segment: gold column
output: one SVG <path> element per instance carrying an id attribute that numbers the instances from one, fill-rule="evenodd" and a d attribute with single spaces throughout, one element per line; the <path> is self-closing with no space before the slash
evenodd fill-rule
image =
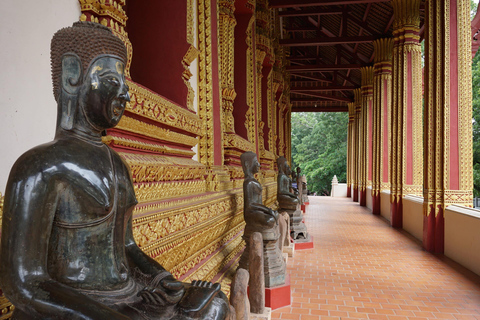
<path id="1" fill-rule="evenodd" d="M 382 190 L 389 189 L 388 169 L 389 165 L 388 161 L 389 157 L 389 129 L 391 105 L 392 60 L 393 42 L 393 38 L 387 38 L 383 39 L 379 39 L 373 42 L 375 54 L 374 65 L 374 91 L 373 124 L 373 168 L 372 191 L 372 213 L 376 215 L 380 215 L 380 194 Z"/>
<path id="2" fill-rule="evenodd" d="M 424 226 L 423 245 L 428 252 L 444 253 L 444 210 L 448 205 L 455 204 L 472 207 L 473 172 L 472 163 L 472 122 L 471 77 L 470 0 L 451 0 L 439 1 L 427 0 L 426 5 L 425 44 L 425 112 L 424 139 L 425 149 L 424 192 Z"/>
<path id="3" fill-rule="evenodd" d="M 235 0 L 223 0 L 218 2 L 219 14 L 219 34 L 221 79 L 222 108 L 224 118 L 223 127 L 224 133 L 235 133 L 233 111 L 233 105 L 236 95 L 234 87 L 234 31 L 236 24 L 236 20 L 234 14 L 235 6 L 234 4 Z"/>
<path id="4" fill-rule="evenodd" d="M 391 161 L 390 165 L 391 181 L 391 225 L 400 229 L 403 225 L 402 206 L 402 198 L 407 194 L 415 194 L 420 195 L 422 191 L 423 168 L 422 145 L 422 92 L 421 47 L 419 41 L 420 7 L 420 0 L 393 0 L 392 4 L 395 16 L 393 30 L 394 41 L 393 56 L 393 89 L 391 135 Z"/>
<path id="5" fill-rule="evenodd" d="M 366 206 L 367 189 L 371 182 L 370 180 L 371 166 L 370 151 L 371 147 L 371 117 L 373 94 L 373 67 L 361 67 L 362 79 L 362 85 L 361 89 L 362 93 L 361 122 L 361 132 L 359 137 L 361 141 L 360 170 L 360 206 Z"/>
<path id="6" fill-rule="evenodd" d="M 255 18 L 256 17 L 252 16 L 249 22 L 246 32 L 247 54 L 247 60 L 246 62 L 247 66 L 246 70 L 247 74 L 247 105 L 248 109 L 246 113 L 245 127 L 247 128 L 248 139 L 251 143 L 255 144 L 256 142 L 257 130 L 255 114 L 256 116 L 256 102 L 255 98 L 256 86 L 256 74 L 255 41 L 255 36 L 254 38 L 255 30 Z"/>
<path id="7" fill-rule="evenodd" d="M 361 141 L 360 136 L 361 132 L 360 123 L 361 125 L 360 118 L 361 106 L 362 98 L 361 89 L 359 88 L 354 90 L 355 117 L 354 122 L 354 152 L 353 175 L 353 201 L 358 203 L 359 199 L 359 193 L 360 171 L 360 161 Z"/>

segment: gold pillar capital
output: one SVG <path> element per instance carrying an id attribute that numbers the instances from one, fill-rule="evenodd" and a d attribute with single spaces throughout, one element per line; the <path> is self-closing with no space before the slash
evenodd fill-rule
<path id="1" fill-rule="evenodd" d="M 362 95 L 367 98 L 371 97 L 373 94 L 373 83 L 374 71 L 374 67 L 370 66 L 366 66 L 368 67 L 363 67 L 359 70 L 361 70 L 362 78 L 362 88 L 361 86 Z"/>
<path id="2" fill-rule="evenodd" d="M 376 64 L 384 62 L 390 62 L 391 64 L 393 52 L 393 47 L 394 43 L 393 38 L 381 38 L 383 39 L 378 39 L 373 42 L 374 50 L 375 54 L 374 59 L 374 63 Z"/>
<path id="3" fill-rule="evenodd" d="M 358 89 L 354 89 L 354 100 L 355 112 L 360 112 L 362 104 L 362 93 L 361 88 L 356 88 Z"/>
<path id="4" fill-rule="evenodd" d="M 398 30 L 407 27 L 419 27 L 420 23 L 420 6 L 421 0 L 392 0 L 391 4 L 394 10 L 394 16 L 393 29 Z"/>

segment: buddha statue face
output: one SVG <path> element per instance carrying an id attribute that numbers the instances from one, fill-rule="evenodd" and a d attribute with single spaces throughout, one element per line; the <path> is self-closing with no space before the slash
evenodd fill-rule
<path id="1" fill-rule="evenodd" d="M 130 100 L 124 74 L 124 63 L 118 57 L 107 55 L 99 57 L 92 62 L 87 73 L 80 93 L 79 106 L 89 124 L 97 130 L 101 130 L 111 128 L 118 124 L 123 114 L 126 104 Z"/>
<path id="2" fill-rule="evenodd" d="M 260 166 L 257 156 L 254 152 L 250 151 L 246 152 L 241 155 L 241 159 L 243 170 L 245 174 L 251 174 L 253 175 L 259 172 Z"/>

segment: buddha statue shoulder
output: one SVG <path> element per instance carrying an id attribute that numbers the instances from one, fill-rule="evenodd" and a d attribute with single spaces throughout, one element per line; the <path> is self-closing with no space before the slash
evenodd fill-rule
<path id="1" fill-rule="evenodd" d="M 102 132 L 117 125 L 123 114 L 129 95 L 124 73 L 127 57 L 125 46 L 109 29 L 99 24 L 88 22 L 77 22 L 71 27 L 62 29 L 54 35 L 51 45 L 52 77 L 55 97 L 58 107 L 56 135 L 52 142 L 33 148 L 20 157 L 11 170 L 5 194 L 0 260 L 0 284 L 5 295 L 15 306 L 14 319 L 224 319 L 228 316 L 229 306 L 225 296 L 220 290 L 220 285 L 202 281 L 195 281 L 189 284 L 178 281 L 158 263 L 143 252 L 134 241 L 132 230 L 132 213 L 137 202 L 128 166 L 117 153 L 101 142 Z"/>

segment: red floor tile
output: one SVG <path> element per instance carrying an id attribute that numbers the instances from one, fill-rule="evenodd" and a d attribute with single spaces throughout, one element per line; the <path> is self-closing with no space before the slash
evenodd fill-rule
<path id="1" fill-rule="evenodd" d="M 292 306 L 279 309 L 272 312 L 272 319 L 320 320 L 371 319 L 404 320 L 423 319 L 480 319 L 480 277 L 463 268 L 442 255 L 433 255 L 423 251 L 420 243 L 404 232 L 391 228 L 386 220 L 372 215 L 371 211 L 345 198 L 311 197 L 305 218 L 308 231 L 314 236 L 314 249 L 297 251 L 293 258 L 289 258 L 287 268 L 291 278 L 292 298 Z"/>

